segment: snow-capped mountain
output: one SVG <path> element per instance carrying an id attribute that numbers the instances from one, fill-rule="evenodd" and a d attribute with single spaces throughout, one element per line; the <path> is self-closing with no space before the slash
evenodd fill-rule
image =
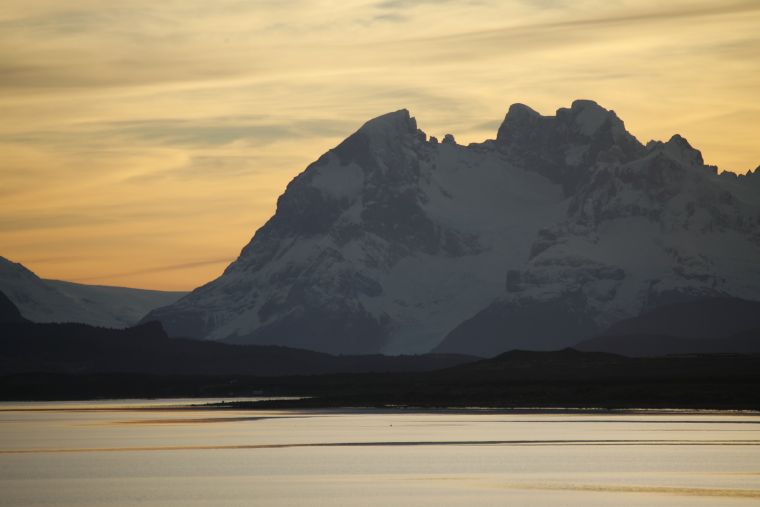
<path id="1" fill-rule="evenodd" d="M 271 343 L 338 353 L 451 351 L 490 354 L 516 347 L 539 349 L 570 345 L 617 320 L 637 315 L 644 309 L 680 298 L 720 294 L 760 301 L 760 170 L 740 178 L 703 165 L 701 155 L 677 135 L 667 142 L 638 143 L 615 114 L 590 101 L 577 101 L 552 116 L 543 116 L 524 105 L 512 105 L 495 139 L 462 147 L 448 134 L 441 143 L 419 130 L 406 109 L 373 119 L 294 178 L 278 201 L 277 211 L 220 277 L 171 305 L 151 312 L 144 320 L 160 319 L 170 334 L 253 343 Z"/>
<path id="2" fill-rule="evenodd" d="M 135 324 L 141 317 L 154 308 L 172 303 L 187 293 L 183 292 L 171 292 L 104 286 L 87 285 L 55 280 L 42 279 L 21 264 L 12 262 L 0 256 L 0 290 L 16 305 L 23 316 L 34 322 L 78 322 L 98 326 L 117 328 L 124 328 Z"/>

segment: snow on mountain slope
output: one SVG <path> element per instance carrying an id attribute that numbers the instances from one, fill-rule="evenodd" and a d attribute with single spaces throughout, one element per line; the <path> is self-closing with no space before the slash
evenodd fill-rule
<path id="1" fill-rule="evenodd" d="M 187 293 L 181 292 L 168 292 L 116 287 L 86 285 L 54 280 L 43 280 L 22 265 L 0 257 L 0 290 L 17 306 L 24 317 L 35 322 L 80 322 L 105 327 L 122 328 L 134 325 L 141 317 L 154 308 L 172 303 Z"/>
<path id="2" fill-rule="evenodd" d="M 666 143 L 651 142 L 639 157 L 629 161 L 599 157 L 570 199 L 567 218 L 552 227 L 540 230 L 531 248 L 530 259 L 521 269 L 507 272 L 507 291 L 485 310 L 453 330 L 436 350 L 449 352 L 462 350 L 488 356 L 512 348 L 552 348 L 568 346 L 575 340 L 588 337 L 618 321 L 664 304 L 707 297 L 724 296 L 760 300 L 760 190 L 749 188 L 754 175 L 738 178 L 732 175 L 717 175 L 717 168 L 705 166 L 700 153 L 678 135 Z M 547 321 L 540 321 L 540 313 L 552 316 Z"/>
<path id="3" fill-rule="evenodd" d="M 221 277 L 197 289 L 174 304 L 151 312 L 144 320 L 160 319 L 170 334 L 251 343 L 271 343 L 341 353 L 429 351 L 454 329 L 441 347 L 476 353 L 491 350 L 486 342 L 503 351 L 518 343 L 537 349 L 578 341 L 576 337 L 620 318 L 631 316 L 675 294 L 720 293 L 760 300 L 760 277 L 757 271 L 760 194 L 757 174 L 736 179 L 702 166 L 701 156 L 679 137 L 644 147 L 628 132 L 617 115 L 590 101 L 577 101 L 554 116 L 543 116 L 523 105 L 512 105 L 494 141 L 458 146 L 449 135 L 440 144 L 419 130 L 405 109 L 373 119 L 298 175 L 279 199 L 276 213 L 254 236 Z M 459 333 L 464 323 L 475 320 L 476 325 Z"/>
<path id="4" fill-rule="evenodd" d="M 175 302 L 188 293 L 183 291 L 162 291 L 110 286 L 89 285 L 57 280 L 44 279 L 45 284 L 53 287 L 82 306 L 92 308 L 99 318 L 103 320 L 105 326 L 110 327 L 123 328 L 135 325 L 144 315 L 153 309 L 170 304 Z"/>

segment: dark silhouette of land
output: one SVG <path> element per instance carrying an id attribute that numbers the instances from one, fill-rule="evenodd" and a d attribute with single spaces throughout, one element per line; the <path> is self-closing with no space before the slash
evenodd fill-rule
<path id="1" fill-rule="evenodd" d="M 409 374 L 323 376 L 311 379 L 306 386 L 302 379 L 280 379 L 278 386 L 282 394 L 305 394 L 313 397 L 301 400 L 285 400 L 240 404 L 239 407 L 282 408 L 373 406 L 448 407 L 556 407 L 623 408 L 760 409 L 760 355 L 696 355 L 653 358 L 630 358 L 611 354 L 582 352 L 571 349 L 553 352 L 510 351 L 494 358 L 432 372 Z"/>
<path id="2" fill-rule="evenodd" d="M 355 407 L 423 407 L 428 408 L 499 407 L 671 408 L 760 410 L 760 355 L 696 355 L 653 358 L 629 358 L 612 354 L 583 352 L 567 349 L 555 352 L 511 351 L 495 358 L 428 372 L 353 373 L 272 377 L 241 375 L 163 375 L 132 373 L 20 373 L 0 377 L 0 398 L 7 400 L 181 397 L 295 396 L 303 399 L 265 401 L 252 403 L 226 403 L 224 407 L 276 409 Z"/>
<path id="3" fill-rule="evenodd" d="M 7 374 L 16 373 L 39 372 L 79 374 L 86 373 L 138 373 L 156 375 L 252 375 L 260 376 L 307 375 L 342 372 L 346 373 L 432 370 L 472 361 L 475 357 L 450 354 L 433 354 L 398 356 L 371 355 L 353 356 L 337 356 L 313 351 L 274 346 L 238 345 L 167 337 L 160 323 L 154 322 L 122 330 L 93 327 L 82 324 L 40 324 L 28 323 L 2 324 L 3 337 L 0 341 L 0 372 Z"/>
<path id="4" fill-rule="evenodd" d="M 580 350 L 606 352 L 635 357 L 701 353 L 760 353 L 760 302 L 724 297 L 716 297 L 676 303 L 661 306 L 635 317 L 623 320 L 613 325 L 596 337 L 581 341 L 574 347 Z"/>
<path id="5" fill-rule="evenodd" d="M 168 337 L 159 323 L 154 322 L 123 330 L 106 329 L 80 324 L 39 324 L 26 321 L 0 292 L 0 400 L 186 397 L 295 396 L 303 399 L 224 404 L 228 407 L 256 408 L 377 407 L 554 407 L 760 409 L 760 354 L 692 354 L 661 357 L 626 357 L 616 354 L 568 349 L 551 352 L 510 351 L 490 359 L 452 355 L 388 356 L 337 356 L 311 351 L 272 346 L 237 345 Z"/>

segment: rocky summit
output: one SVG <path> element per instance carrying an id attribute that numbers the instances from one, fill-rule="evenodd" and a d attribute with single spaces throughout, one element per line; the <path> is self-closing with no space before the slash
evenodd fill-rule
<path id="1" fill-rule="evenodd" d="M 299 174 L 279 197 L 276 212 L 219 278 L 197 289 L 175 303 L 152 311 L 143 320 L 160 320 L 170 335 L 243 343 L 276 344 L 335 353 L 418 353 L 432 350 L 490 355 L 514 348 L 549 349 L 571 345 L 614 323 L 667 303 L 715 296 L 760 300 L 760 169 L 740 177 L 704 164 L 701 154 L 680 136 L 644 145 L 626 130 L 621 118 L 592 101 L 580 100 L 548 117 L 520 104 L 511 106 L 494 140 L 462 146 L 447 135 L 442 143 L 420 131 L 407 109 L 374 118 Z"/>

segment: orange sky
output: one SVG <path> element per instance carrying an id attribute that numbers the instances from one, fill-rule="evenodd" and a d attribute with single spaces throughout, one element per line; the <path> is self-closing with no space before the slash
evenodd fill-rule
<path id="1" fill-rule="evenodd" d="M 720 169 L 743 173 L 760 163 L 760 1 L 672 1 L 556 0 L 468 1 L 398 0 L 344 1 L 136 0 L 121 2 L 85 0 L 4 0 L 0 18 L 0 255 L 24 264 L 43 277 L 102 284 L 165 289 L 191 289 L 218 275 L 273 211 L 276 199 L 293 176 L 371 117 L 406 106 L 428 134 L 440 136 L 450 131 L 462 143 L 492 138 L 510 103 L 523 102 L 548 115 L 577 98 L 590 98 L 615 111 L 642 142 L 681 133 Z"/>

